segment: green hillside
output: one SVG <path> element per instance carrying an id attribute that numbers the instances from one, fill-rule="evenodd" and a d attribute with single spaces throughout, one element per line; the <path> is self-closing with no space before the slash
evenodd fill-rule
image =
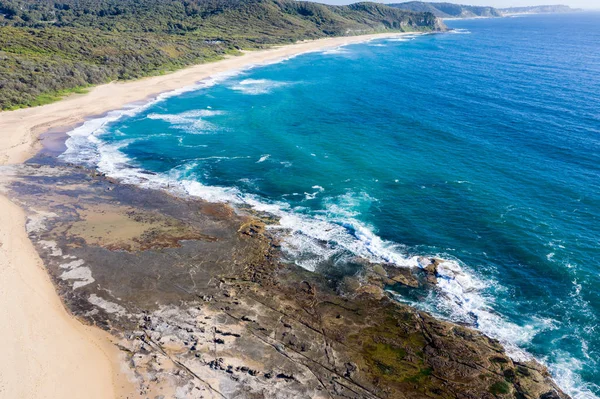
<path id="1" fill-rule="evenodd" d="M 515 14 L 533 14 L 556 13 L 561 13 L 580 12 L 584 10 L 578 9 L 574 9 L 568 6 L 564 5 L 541 5 L 539 6 L 534 6 L 518 7 L 506 8 L 499 10 L 504 14 L 508 15 Z"/>
<path id="2" fill-rule="evenodd" d="M 411 1 L 411 2 L 388 4 L 389 6 L 409 11 L 418 12 L 429 12 L 440 18 L 462 18 L 485 17 L 501 17 L 502 13 L 498 10 L 492 7 L 482 6 L 476 6 L 462 5 L 450 3 L 433 3 L 417 1 Z"/>

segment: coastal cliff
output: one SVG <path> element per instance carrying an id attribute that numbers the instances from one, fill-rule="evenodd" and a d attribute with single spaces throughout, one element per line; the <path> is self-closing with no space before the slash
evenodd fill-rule
<path id="1" fill-rule="evenodd" d="M 68 310 L 82 321 L 101 327 L 112 334 L 118 342 L 123 361 L 141 397 L 210 397 L 273 398 L 277 397 L 346 398 L 504 398 L 561 399 L 568 398 L 551 380 L 547 370 L 535 361 L 517 362 L 508 357 L 499 343 L 471 329 L 437 319 L 392 300 L 385 292 L 386 285 L 423 286 L 435 284 L 437 259 L 424 259 L 424 271 L 403 269 L 356 260 L 362 266 L 358 274 L 323 276 L 280 261 L 278 238 L 270 234 L 267 226 L 278 221 L 267 214 L 194 200 L 183 199 L 161 192 L 123 185 L 92 170 L 56 163 L 41 156 L 29 164 L 2 167 L 2 189 L 29 212 L 27 230 Z"/>

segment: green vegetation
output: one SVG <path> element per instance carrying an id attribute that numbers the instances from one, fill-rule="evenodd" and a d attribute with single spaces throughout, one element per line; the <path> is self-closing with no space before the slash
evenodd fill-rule
<path id="1" fill-rule="evenodd" d="M 83 94 L 87 93 L 88 86 L 81 86 L 67 89 L 59 90 L 41 94 L 32 100 L 28 105 L 33 106 L 37 106 L 46 104 L 51 103 L 71 94 Z M 19 107 L 14 107 L 11 109 L 15 109 Z"/>
<path id="2" fill-rule="evenodd" d="M 574 9 L 568 6 L 564 5 L 540 5 L 538 6 L 514 7 L 510 8 L 506 8 L 499 10 L 504 14 L 518 14 L 541 13 L 561 13 L 580 12 L 584 10 L 580 9 Z"/>
<path id="3" fill-rule="evenodd" d="M 439 18 L 464 18 L 487 17 L 502 17 L 506 15 L 517 14 L 544 13 L 560 13 L 579 12 L 583 10 L 579 9 L 574 9 L 564 5 L 545 5 L 539 6 L 517 7 L 499 9 L 488 6 L 473 6 L 441 2 L 437 3 L 433 3 L 421 1 L 410 1 L 408 2 L 388 4 L 388 6 L 408 11 L 419 12 L 428 12 L 433 14 Z"/>
<path id="4" fill-rule="evenodd" d="M 426 390 L 430 385 L 430 377 L 432 370 L 424 361 L 423 349 L 426 345 L 422 334 L 412 332 L 402 335 L 397 332 L 404 330 L 404 323 L 409 322 L 411 318 L 410 314 L 397 313 L 394 317 L 388 317 L 384 322 L 377 326 L 367 328 L 352 336 L 352 346 L 361 348 L 361 352 L 368 366 L 367 372 L 376 379 L 385 381 L 389 384 L 402 387 L 406 384 L 419 384 Z"/>
<path id="5" fill-rule="evenodd" d="M 505 381 L 499 381 L 490 386 L 489 390 L 491 394 L 497 395 L 501 395 L 510 393 L 511 389 L 509 383 Z"/>
<path id="6" fill-rule="evenodd" d="M 436 17 L 445 18 L 461 18 L 484 17 L 501 17 L 502 13 L 498 10 L 492 7 L 482 6 L 476 6 L 462 5 L 450 3 L 431 3 L 419 1 L 411 1 L 411 2 L 388 4 L 389 6 L 409 11 L 418 12 L 428 12 L 433 13 Z"/>
<path id="7" fill-rule="evenodd" d="M 44 104 L 84 87 L 119 79 L 131 79 L 168 72 L 193 64 L 213 61 L 243 49 L 257 49 L 272 45 L 330 36 L 351 35 L 388 31 L 428 31 L 440 29 L 441 25 L 431 13 L 414 13 L 372 3 L 359 3 L 348 6 L 332 6 L 293 0 L 0 0 L 0 110 Z"/>

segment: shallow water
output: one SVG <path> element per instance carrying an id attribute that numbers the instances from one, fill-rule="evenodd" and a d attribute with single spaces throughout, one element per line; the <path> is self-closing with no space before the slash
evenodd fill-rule
<path id="1" fill-rule="evenodd" d="M 559 384 L 575 398 L 600 398 L 600 337 L 599 333 L 600 296 L 595 288 L 600 284 L 600 71 L 600 13 L 450 21 L 455 33 L 382 40 L 309 54 L 217 78 L 144 106 L 110 114 L 106 118 L 89 122 L 72 133 L 64 159 L 93 164 L 115 177 L 153 187 L 165 187 L 212 200 L 248 204 L 281 216 L 281 228 L 291 233 L 284 246 L 288 259 L 312 270 L 351 272 L 354 256 L 415 267 L 417 255 L 436 255 L 453 260 L 443 265 L 437 291 L 408 290 L 396 293 L 397 298 L 453 320 L 467 322 L 504 343 L 516 359 L 533 355 L 548 365 Z"/>

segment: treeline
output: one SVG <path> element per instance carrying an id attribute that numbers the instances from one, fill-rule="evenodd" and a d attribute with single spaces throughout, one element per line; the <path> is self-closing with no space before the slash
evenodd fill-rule
<path id="1" fill-rule="evenodd" d="M 359 3 L 349 6 L 333 6 L 289 0 L 5 0 L 0 0 L 0 110 L 47 103 L 69 92 L 87 86 L 119 79 L 129 79 L 167 72 L 193 64 L 214 60 L 242 49 L 255 49 L 271 45 L 329 36 L 358 34 L 390 30 L 405 31 L 428 31 L 440 28 L 436 19 L 431 13 L 413 13 L 373 3 Z"/>

